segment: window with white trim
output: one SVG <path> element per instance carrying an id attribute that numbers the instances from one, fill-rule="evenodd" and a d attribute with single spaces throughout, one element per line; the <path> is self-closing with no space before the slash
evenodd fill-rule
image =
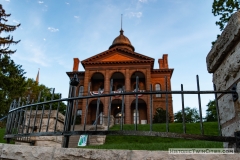
<path id="1" fill-rule="evenodd" d="M 161 87 L 160 84 L 156 84 L 155 87 L 155 91 L 161 91 Z M 161 94 L 156 94 L 156 97 L 161 97 Z"/>

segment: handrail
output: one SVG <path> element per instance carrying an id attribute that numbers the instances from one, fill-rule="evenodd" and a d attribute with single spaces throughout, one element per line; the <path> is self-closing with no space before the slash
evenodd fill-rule
<path id="1" fill-rule="evenodd" d="M 9 111 L 9 113 L 13 112 L 17 110 L 26 108 L 27 107 L 35 106 L 39 105 L 52 103 L 57 102 L 67 101 L 83 99 L 95 98 L 102 97 L 107 97 L 119 95 L 129 95 L 144 94 L 148 95 L 149 94 L 216 94 L 220 93 L 227 94 L 237 94 L 237 92 L 235 91 L 230 90 L 226 90 L 224 91 L 154 91 L 136 92 L 128 92 L 118 93 L 102 94 L 90 96 L 75 97 L 65 98 L 53 100 L 41 102 L 36 103 L 32 104 L 28 104 L 21 107 L 15 108 Z"/>

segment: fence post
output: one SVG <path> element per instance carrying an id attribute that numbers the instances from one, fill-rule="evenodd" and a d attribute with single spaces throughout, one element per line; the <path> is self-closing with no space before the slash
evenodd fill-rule
<path id="1" fill-rule="evenodd" d="M 139 117 L 138 108 L 138 94 L 136 93 L 135 106 L 135 118 L 134 116 L 135 120 L 135 131 L 137 131 L 137 125 L 139 120 L 138 115 Z M 139 78 L 137 75 L 136 80 L 136 92 L 140 92 L 139 91 L 139 86 L 138 88 L 139 82 Z"/>
<path id="2" fill-rule="evenodd" d="M 64 132 L 70 131 L 71 127 L 71 120 L 73 108 L 74 102 L 74 100 L 69 100 L 68 103 L 65 115 L 64 130 Z M 77 73 L 76 75 L 75 73 L 73 78 L 71 78 L 70 83 L 70 89 L 71 91 L 69 93 L 69 98 L 74 97 L 76 90 L 75 90 L 79 83 L 79 78 L 78 80 Z M 64 135 L 64 137 L 62 147 L 64 148 L 68 148 L 68 146 L 70 135 Z"/>
<path id="3" fill-rule="evenodd" d="M 10 123 L 12 115 L 12 113 L 9 114 L 8 112 L 7 119 L 6 130 L 5 134 L 10 134 L 9 127 L 10 129 Z M 9 110 L 10 112 L 13 107 L 13 102 L 10 104 Z M 9 145 L 11 139 L 9 138 L 6 139 L 6 140 Z"/>
<path id="4" fill-rule="evenodd" d="M 167 76 L 165 76 L 165 85 L 166 95 L 165 93 L 166 99 L 166 132 L 169 132 L 169 118 L 168 115 L 169 117 L 168 112 L 168 93 L 167 95 L 168 87 L 167 79 L 168 81 Z"/>

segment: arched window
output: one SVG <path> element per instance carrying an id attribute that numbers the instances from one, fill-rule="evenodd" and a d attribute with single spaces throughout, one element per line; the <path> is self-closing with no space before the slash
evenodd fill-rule
<path id="1" fill-rule="evenodd" d="M 80 96 L 78 97 L 83 96 L 84 87 L 82 86 L 80 86 L 79 91 L 79 92 L 78 96 Z"/>
<path id="2" fill-rule="evenodd" d="M 161 89 L 161 88 L 160 84 L 156 84 L 155 87 L 155 91 L 160 91 Z M 156 97 L 161 97 L 161 94 L 156 94 Z"/>

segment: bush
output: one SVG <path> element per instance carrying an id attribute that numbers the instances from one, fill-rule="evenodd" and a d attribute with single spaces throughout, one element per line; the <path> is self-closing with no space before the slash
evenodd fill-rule
<path id="1" fill-rule="evenodd" d="M 155 114 L 153 118 L 153 123 L 166 123 L 166 110 L 165 110 L 161 108 L 157 108 Z M 172 118 L 169 113 L 168 114 L 168 119 L 170 123 Z"/>

